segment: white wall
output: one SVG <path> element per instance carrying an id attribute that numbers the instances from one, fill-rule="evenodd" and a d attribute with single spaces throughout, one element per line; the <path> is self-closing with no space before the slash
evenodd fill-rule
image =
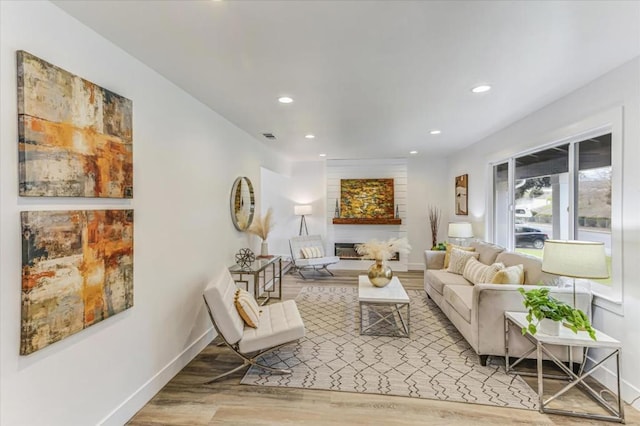
<path id="1" fill-rule="evenodd" d="M 564 138 L 575 133 L 581 126 L 577 124 L 592 121 L 590 117 L 597 117 L 608 111 L 618 109 L 623 111 L 623 148 L 624 156 L 622 174 L 622 277 L 616 277 L 622 286 L 624 297 L 622 306 L 604 309 L 605 300 L 594 308 L 594 323 L 596 327 L 623 342 L 622 361 L 623 395 L 626 402 L 635 401 L 634 407 L 640 408 L 640 371 L 636 365 L 640 355 L 640 336 L 638 325 L 640 321 L 640 263 L 638 257 L 640 246 L 640 170 L 638 163 L 640 153 L 640 59 L 636 59 L 606 74 L 580 89 L 536 112 L 505 129 L 473 145 L 451 157 L 449 179 L 463 173 L 469 173 L 469 210 L 474 222 L 474 233 L 489 238 L 484 228 L 489 218 L 485 211 L 488 193 L 491 189 L 488 163 L 504 159 L 513 154 Z M 448 202 L 453 204 L 453 195 Z"/>
<path id="2" fill-rule="evenodd" d="M 268 153 L 263 146 L 141 63 L 90 30 L 48 2 L 1 2 L 0 7 L 0 88 L 2 95 L 0 106 L 0 363 L 0 423 L 4 425 L 63 425 L 122 424 L 208 342 L 212 335 L 201 299 L 201 293 L 207 282 L 216 272 L 232 263 L 234 253 L 249 243 L 246 236 L 233 228 L 229 212 L 229 195 L 234 179 L 241 175 L 248 176 L 260 188 L 260 167 L 264 166 L 279 173 L 288 173 L 288 164 Z M 134 140 L 134 200 L 106 200 L 50 198 L 20 198 L 17 193 L 17 157 L 16 62 L 15 51 L 20 48 L 133 100 Z M 134 306 L 129 310 L 28 356 L 19 356 L 21 264 L 20 210 L 97 209 L 102 208 L 135 208 L 135 231 Z"/>

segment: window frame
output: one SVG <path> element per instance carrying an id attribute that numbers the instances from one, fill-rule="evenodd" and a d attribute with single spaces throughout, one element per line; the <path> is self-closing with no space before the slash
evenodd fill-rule
<path id="1" fill-rule="evenodd" d="M 611 212 L 611 252 L 612 262 L 611 269 L 612 281 L 610 287 L 594 282 L 590 286 L 594 295 L 594 304 L 615 313 L 623 314 L 624 286 L 623 251 L 622 208 L 623 144 L 623 107 L 617 107 L 581 120 L 563 128 L 551 132 L 541 138 L 547 142 L 531 144 L 531 148 L 504 154 L 488 162 L 488 187 L 492 190 L 487 192 L 487 215 L 485 224 L 492 241 L 496 241 L 494 190 L 494 167 L 504 163 L 508 164 L 509 211 L 508 242 L 507 250 L 514 250 L 515 230 L 515 158 L 569 143 L 569 173 L 570 179 L 569 204 L 569 228 L 575 239 L 576 232 L 576 208 L 575 203 L 578 175 L 577 160 L 575 154 L 575 144 L 589 138 L 611 133 L 611 164 L 612 172 L 611 179 L 612 189 Z"/>

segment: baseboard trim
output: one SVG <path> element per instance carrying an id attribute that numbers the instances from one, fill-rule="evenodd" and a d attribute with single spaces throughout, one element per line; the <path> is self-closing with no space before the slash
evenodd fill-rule
<path id="1" fill-rule="evenodd" d="M 129 420 L 158 392 L 181 370 L 214 339 L 215 334 L 212 326 L 206 331 L 158 372 L 146 382 L 97 424 L 107 426 L 119 426 L 124 424 Z"/>
<path id="2" fill-rule="evenodd" d="M 424 263 L 408 263 L 408 270 L 411 271 L 420 271 L 425 269 Z"/>
<path id="3" fill-rule="evenodd" d="M 627 381 L 622 378 L 621 381 L 621 389 L 623 400 L 634 408 L 640 411 L 640 389 L 639 389 Z M 617 379 L 616 374 L 605 366 L 603 366 L 591 375 L 603 385 L 609 389 L 617 390 Z M 587 357 L 588 361 L 592 363 L 597 363 L 592 357 Z"/>

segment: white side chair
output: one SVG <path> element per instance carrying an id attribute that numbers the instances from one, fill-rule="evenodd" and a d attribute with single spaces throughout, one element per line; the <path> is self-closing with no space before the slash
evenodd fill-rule
<path id="1" fill-rule="evenodd" d="M 329 256 L 325 255 L 320 257 L 305 258 L 302 248 L 312 248 L 316 247 L 321 249 L 321 253 L 324 253 L 324 245 L 320 235 L 311 235 L 309 236 L 299 236 L 291 238 L 289 241 L 292 259 L 295 271 L 299 273 L 302 278 L 306 279 L 302 272 L 304 269 L 312 269 L 316 271 L 323 270 L 332 276 L 333 274 L 327 267 L 332 264 L 338 263 L 341 259 L 337 256 Z"/>
<path id="2" fill-rule="evenodd" d="M 291 300 L 261 306 L 260 322 L 257 328 L 252 328 L 245 325 L 235 306 L 234 298 L 237 287 L 229 271 L 225 268 L 219 276 L 208 285 L 203 295 L 206 306 L 215 329 L 225 344 L 239 356 L 244 361 L 241 365 L 215 377 L 206 383 L 206 385 L 235 372 L 247 365 L 254 365 L 266 370 L 283 374 L 290 374 L 292 370 L 284 369 L 278 369 L 256 362 L 260 356 L 303 337 L 305 333 L 304 325 L 295 301 Z"/>

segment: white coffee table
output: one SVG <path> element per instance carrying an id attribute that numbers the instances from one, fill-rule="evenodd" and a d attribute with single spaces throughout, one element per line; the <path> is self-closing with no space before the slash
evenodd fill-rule
<path id="1" fill-rule="evenodd" d="M 399 279 L 395 275 L 387 286 L 380 288 L 373 286 L 366 275 L 360 275 L 358 296 L 360 315 L 360 335 L 367 335 L 405 337 L 409 337 L 410 333 L 410 300 Z M 375 315 L 378 319 L 369 322 L 365 327 L 364 322 L 364 314 L 366 312 Z M 385 323 L 391 326 L 391 331 L 377 329 L 374 327 L 382 323 Z M 380 312 L 381 308 L 391 308 L 385 312 Z"/>

